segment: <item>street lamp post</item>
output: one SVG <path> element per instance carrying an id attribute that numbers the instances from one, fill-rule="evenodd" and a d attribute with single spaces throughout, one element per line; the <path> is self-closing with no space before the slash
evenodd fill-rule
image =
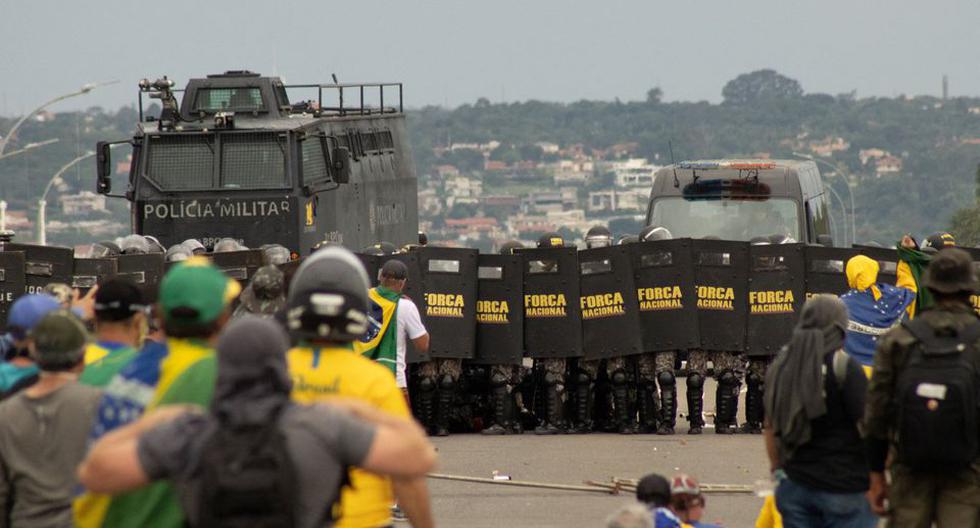
<path id="1" fill-rule="evenodd" d="M 850 205 L 851 217 L 851 242 L 853 245 L 856 241 L 856 212 L 854 202 L 853 192 L 850 185 L 851 180 L 850 173 L 842 168 L 840 165 L 819 159 L 809 154 L 797 152 L 793 152 L 792 155 L 802 158 L 827 166 L 844 178 L 848 192 Z M 845 226 L 846 231 L 846 221 Z"/>
<path id="2" fill-rule="evenodd" d="M 59 138 L 54 138 L 46 140 L 39 142 L 34 142 L 26 144 L 25 146 L 19 149 L 8 152 L 4 154 L 0 154 L 0 160 L 30 151 L 36 148 L 59 142 Z"/>
<path id="3" fill-rule="evenodd" d="M 0 138 L 0 156 L 2 156 L 9 141 L 19 127 L 28 119 L 51 105 L 66 99 L 86 94 L 99 87 L 116 83 L 119 81 L 109 81 L 98 83 L 89 83 L 82 86 L 79 90 L 56 97 L 44 103 L 28 113 L 22 116 L 11 128 L 4 137 Z"/>

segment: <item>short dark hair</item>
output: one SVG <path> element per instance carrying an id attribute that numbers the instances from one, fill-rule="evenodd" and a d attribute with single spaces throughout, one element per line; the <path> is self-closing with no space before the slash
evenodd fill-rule
<path id="1" fill-rule="evenodd" d="M 163 318 L 162 323 L 162 328 L 167 337 L 182 339 L 188 339 L 197 338 L 204 339 L 209 338 L 220 332 L 223 322 L 223 316 L 207 323 L 194 323 L 186 324 L 176 323 Z"/>

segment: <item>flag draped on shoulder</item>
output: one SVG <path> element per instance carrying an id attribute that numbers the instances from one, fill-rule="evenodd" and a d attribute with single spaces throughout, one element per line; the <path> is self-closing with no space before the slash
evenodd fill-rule
<path id="1" fill-rule="evenodd" d="M 397 310 L 400 293 L 379 286 L 369 290 L 369 298 L 368 329 L 364 336 L 353 343 L 355 351 L 375 361 L 388 368 L 395 374 L 397 363 Z"/>
<path id="2" fill-rule="evenodd" d="M 921 250 L 902 247 L 900 244 L 896 247 L 900 261 L 906 263 L 914 279 L 917 289 L 916 294 L 915 315 L 917 315 L 934 304 L 931 293 L 923 284 L 925 270 L 931 260 L 931 256 Z"/>

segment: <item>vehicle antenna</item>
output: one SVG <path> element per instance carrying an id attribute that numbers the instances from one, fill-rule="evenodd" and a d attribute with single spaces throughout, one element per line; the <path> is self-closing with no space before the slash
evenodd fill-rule
<path id="1" fill-rule="evenodd" d="M 338 78 L 337 77 L 335 73 L 331 73 L 332 81 L 333 79 L 334 84 L 339 84 Z"/>
<path id="2" fill-rule="evenodd" d="M 672 149 L 672 142 L 668 140 L 668 145 L 674 181 L 674 187 L 677 188 L 679 187 L 679 180 L 676 173 L 676 166 Z"/>

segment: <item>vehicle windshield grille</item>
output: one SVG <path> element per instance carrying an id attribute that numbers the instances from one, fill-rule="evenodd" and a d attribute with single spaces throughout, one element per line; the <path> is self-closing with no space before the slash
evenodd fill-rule
<path id="1" fill-rule="evenodd" d="M 286 136 L 266 133 L 237 133 L 223 135 L 222 139 L 221 188 L 240 188 L 245 189 L 268 188 L 280 188 L 286 186 L 285 152 L 287 143 Z"/>
<path id="2" fill-rule="evenodd" d="M 165 190 L 189 190 L 212 188 L 214 153 L 213 135 L 169 135 L 167 136 L 149 136 L 149 142 L 147 172 L 149 177 Z"/>

